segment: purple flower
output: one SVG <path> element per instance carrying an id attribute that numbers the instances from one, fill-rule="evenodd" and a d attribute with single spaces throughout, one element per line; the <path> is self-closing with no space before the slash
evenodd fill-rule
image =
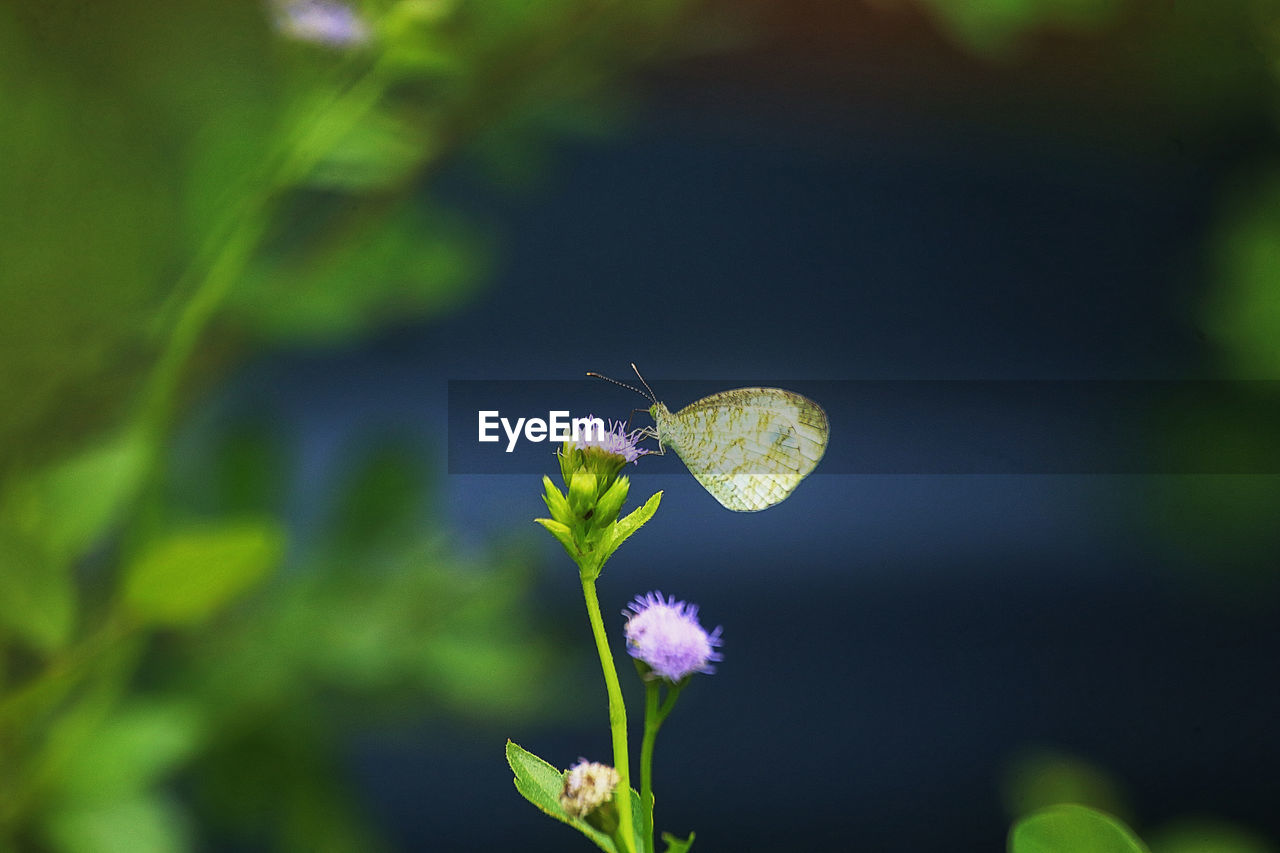
<path id="1" fill-rule="evenodd" d="M 713 649 L 720 645 L 721 627 L 708 634 L 697 620 L 697 606 L 678 601 L 673 596 L 664 601 L 661 592 L 651 592 L 634 600 L 623 613 L 628 616 L 625 631 L 629 653 L 647 665 L 659 676 L 676 683 L 696 672 L 710 673 L 715 670 L 710 664 L 723 658 Z"/>
<path id="2" fill-rule="evenodd" d="M 639 447 L 639 442 L 647 435 L 647 431 L 642 428 L 626 432 L 624 421 L 610 421 L 607 429 L 602 432 L 596 430 L 580 429 L 571 442 L 574 447 L 583 450 L 597 448 L 607 453 L 623 457 L 626 462 L 635 463 L 640 456 L 650 454 L 649 450 Z M 589 415 L 587 419 L 595 419 Z"/>
<path id="3" fill-rule="evenodd" d="M 277 0 L 273 3 L 277 28 L 283 35 L 299 40 L 336 47 L 346 47 L 366 43 L 369 38 L 369 29 L 352 8 L 336 0 Z"/>

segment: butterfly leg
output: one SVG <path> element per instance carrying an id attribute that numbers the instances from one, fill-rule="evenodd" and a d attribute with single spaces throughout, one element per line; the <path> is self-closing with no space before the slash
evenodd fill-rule
<path id="1" fill-rule="evenodd" d="M 641 431 L 642 438 L 652 438 L 658 441 L 658 450 L 655 452 L 650 451 L 654 455 L 665 455 L 665 448 L 662 443 L 656 427 L 643 427 Z"/>
<path id="2" fill-rule="evenodd" d="M 626 431 L 629 432 L 631 431 L 631 421 L 634 416 L 635 412 L 648 412 L 649 410 L 645 408 L 633 408 L 629 414 L 626 424 Z"/>

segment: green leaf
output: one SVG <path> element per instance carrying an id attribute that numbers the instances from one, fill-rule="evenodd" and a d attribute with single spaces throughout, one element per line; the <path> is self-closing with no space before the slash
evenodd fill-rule
<path id="1" fill-rule="evenodd" d="M 154 544 L 127 568 L 124 583 L 124 602 L 139 616 L 155 624 L 175 626 L 189 626 L 203 621 L 260 580 L 280 561 L 283 548 L 283 535 L 275 524 L 243 522 L 215 529 L 190 531 L 174 534 Z"/>
<path id="2" fill-rule="evenodd" d="M 616 521 L 621 508 L 629 493 L 629 480 L 625 477 L 620 477 L 606 490 L 596 503 L 595 512 L 590 521 L 590 527 L 595 528 L 604 528 Z"/>
<path id="3" fill-rule="evenodd" d="M 70 637 L 75 622 L 76 596 L 68 564 L 50 559 L 42 545 L 31 537 L 0 522 L 0 626 L 8 629 L 37 651 L 48 653 L 64 645 Z"/>
<path id="4" fill-rule="evenodd" d="M 534 520 L 548 530 L 563 546 L 571 558 L 576 562 L 582 559 L 575 544 L 569 527 L 557 521 L 539 518 Z"/>
<path id="5" fill-rule="evenodd" d="M 421 125 L 417 127 L 386 111 L 377 110 L 357 116 L 335 115 L 331 109 L 325 115 L 331 127 L 318 128 L 315 135 L 328 135 L 321 143 L 326 147 L 315 166 L 305 178 L 307 184 L 328 189 L 355 191 L 393 187 L 411 178 L 416 169 L 434 153 L 430 136 Z"/>
<path id="6" fill-rule="evenodd" d="M 1148 849 L 1126 825 L 1110 815 L 1081 805 L 1063 804 L 1040 810 L 1016 823 L 1010 831 L 1008 846 L 1009 853 L 1149 853 Z"/>
<path id="7" fill-rule="evenodd" d="M 33 484 L 33 511 L 37 512 L 41 538 L 60 556 L 75 557 L 92 544 L 119 515 L 139 486 L 147 459 L 147 445 L 139 434 L 127 433 L 109 442 L 94 447 L 52 467 Z"/>
<path id="8" fill-rule="evenodd" d="M 134 798 L 74 807 L 54 812 L 47 821 L 46 831 L 51 848 L 59 853 L 183 853 L 191 848 L 186 825 L 180 810 L 168 800 L 154 796 L 141 796 Z"/>
<path id="9" fill-rule="evenodd" d="M 94 543 L 117 518 L 137 490 L 147 460 L 147 447 L 137 434 L 127 433 L 13 483 L 4 493 L 0 519 L 0 622 L 36 650 L 47 653 L 65 645 L 75 625 L 76 593 L 71 571 L 72 561 Z"/>
<path id="10" fill-rule="evenodd" d="M 574 519 L 566 498 L 562 492 L 554 485 L 550 478 L 544 475 L 543 481 L 544 485 L 544 500 L 553 518 L 563 525 L 567 525 Z"/>
<path id="11" fill-rule="evenodd" d="M 682 840 L 670 833 L 663 833 L 661 837 L 663 841 L 667 846 L 666 853 L 685 853 L 692 847 L 696 834 L 691 832 L 687 839 Z"/>
<path id="12" fill-rule="evenodd" d="M 562 476 L 563 482 L 567 485 L 571 482 L 573 473 L 582 463 L 582 451 L 573 446 L 570 442 L 565 442 L 561 449 L 557 453 L 557 458 Z"/>
<path id="13" fill-rule="evenodd" d="M 652 518 L 658 507 L 663 493 L 659 491 L 652 496 L 645 504 L 617 522 L 611 529 L 611 534 L 609 538 L 601 547 L 598 559 L 601 566 L 607 561 L 622 543 Z"/>
<path id="14" fill-rule="evenodd" d="M 588 510 L 593 508 L 596 502 L 598 481 L 595 474 L 585 469 L 575 471 L 569 484 L 568 497 L 568 503 L 576 518 L 582 518 Z"/>
<path id="15" fill-rule="evenodd" d="M 509 765 L 515 774 L 515 786 L 522 796 L 546 814 L 579 830 L 603 850 L 616 853 L 616 847 L 609 836 L 578 818 L 570 818 L 559 805 L 559 796 L 563 787 L 564 774 L 553 766 L 508 740 L 506 747 L 506 754 Z"/>
<path id="16" fill-rule="evenodd" d="M 114 713 L 80 743 L 68 761 L 60 768 L 62 797 L 77 804 L 100 803 L 131 798 L 145 792 L 148 787 L 190 757 L 202 742 L 203 721 L 194 707 L 177 701 L 136 701 Z"/>
<path id="17" fill-rule="evenodd" d="M 443 26 L 453 7 L 429 2 L 401 2 L 393 5 L 383 14 L 379 22 L 382 52 L 378 61 L 389 73 L 410 76 L 458 75 L 465 72 L 465 59 L 460 53 L 456 40 L 449 37 L 449 30 Z"/>

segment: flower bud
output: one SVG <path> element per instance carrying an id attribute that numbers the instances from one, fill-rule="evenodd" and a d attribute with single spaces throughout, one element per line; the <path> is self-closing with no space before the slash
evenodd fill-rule
<path id="1" fill-rule="evenodd" d="M 620 512 L 629 492 L 629 479 L 619 474 L 627 462 L 633 462 L 648 452 L 637 445 L 646 434 L 642 429 L 626 433 L 621 422 L 613 422 L 610 428 L 594 438 L 579 438 L 566 442 L 557 454 L 562 477 L 568 493 L 561 492 L 548 477 L 543 477 L 544 499 L 552 518 L 535 520 L 557 538 L 577 565 L 584 579 L 596 579 L 609 556 L 640 522 L 616 539 L 614 535 Z"/>
<path id="2" fill-rule="evenodd" d="M 596 502 L 598 481 L 596 475 L 585 469 L 580 469 L 574 473 L 569 484 L 568 504 L 577 519 L 589 519 Z"/>
<path id="3" fill-rule="evenodd" d="M 571 442 L 565 442 L 562 448 L 557 454 L 563 482 L 567 485 L 571 482 L 573 473 L 583 466 L 582 451 Z"/>
<path id="4" fill-rule="evenodd" d="M 565 813 L 571 817 L 585 817 L 593 812 L 612 799 L 613 793 L 620 780 L 618 772 L 611 766 L 580 759 L 579 762 L 566 771 L 559 802 Z"/>
<path id="5" fill-rule="evenodd" d="M 553 519 L 562 525 L 568 526 L 576 521 L 566 498 L 554 484 L 549 477 L 544 476 L 543 480 L 544 486 L 544 493 L 543 498 Z"/>
<path id="6" fill-rule="evenodd" d="M 606 527 L 616 521 L 629 492 L 629 479 L 625 477 L 619 477 L 606 489 L 597 502 L 594 513 L 590 520 L 591 527 L 598 529 Z"/>
<path id="7" fill-rule="evenodd" d="M 645 435 L 645 430 L 625 431 L 625 425 L 620 421 L 613 421 L 603 433 L 594 437 L 584 436 L 565 442 L 558 454 L 563 481 L 570 486 L 572 478 L 577 471 L 586 470 L 597 476 L 601 493 L 612 485 L 622 469 L 629 462 L 633 463 L 649 452 L 638 445 Z"/>

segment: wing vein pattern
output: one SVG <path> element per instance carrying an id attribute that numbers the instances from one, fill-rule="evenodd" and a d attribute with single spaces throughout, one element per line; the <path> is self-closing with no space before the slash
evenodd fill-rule
<path id="1" fill-rule="evenodd" d="M 655 407 L 658 437 L 662 444 L 675 450 L 696 479 L 724 506 L 735 511 L 759 511 L 784 500 L 816 466 L 825 452 L 829 435 L 828 418 L 820 406 L 802 395 L 776 388 L 742 388 L 710 395 L 671 415 L 663 406 Z"/>

